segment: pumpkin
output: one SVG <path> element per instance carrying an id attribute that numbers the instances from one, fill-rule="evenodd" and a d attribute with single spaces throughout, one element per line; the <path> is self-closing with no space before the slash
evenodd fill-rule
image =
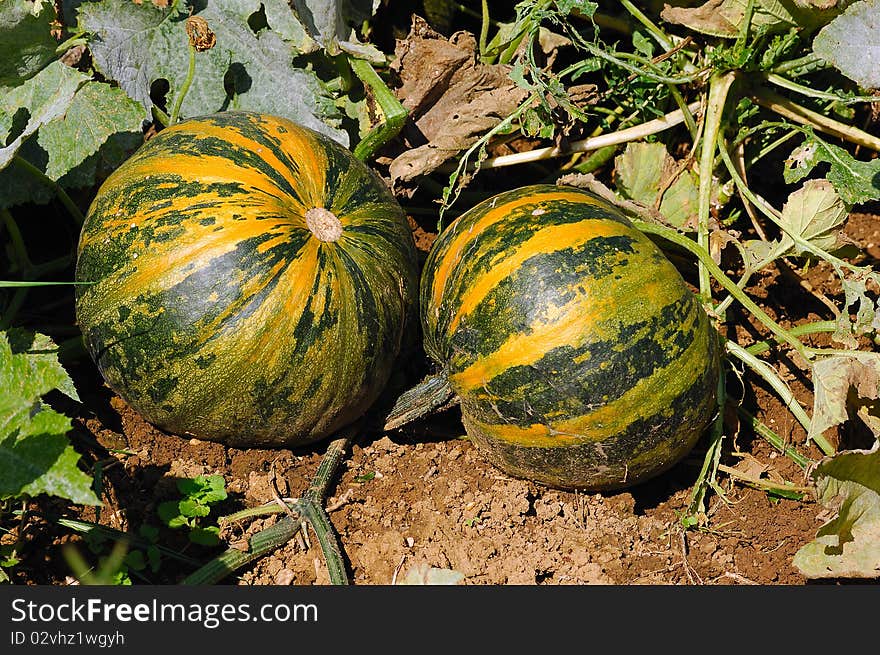
<path id="1" fill-rule="evenodd" d="M 421 277 L 421 313 L 425 351 L 441 368 L 440 378 L 460 401 L 463 423 L 469 437 L 494 465 L 511 475 L 562 488 L 609 490 L 636 484 L 668 469 L 690 451 L 716 412 L 716 394 L 719 372 L 719 342 L 708 317 L 676 268 L 653 243 L 608 202 L 584 190 L 540 184 L 502 193 L 471 208 L 438 236 L 428 256 Z M 431 408 L 444 404 L 442 385 L 434 378 L 420 387 Z"/>
<path id="2" fill-rule="evenodd" d="M 404 213 L 380 179 L 346 149 L 326 137 L 282 118 L 247 112 L 227 112 L 187 120 L 165 129 L 146 143 L 102 184 L 86 216 L 78 246 L 76 315 L 86 347 L 108 385 L 147 420 L 172 433 L 185 434 L 238 447 L 303 445 L 319 440 L 360 417 L 382 393 L 408 329 L 416 322 L 418 272 L 415 245 Z"/>

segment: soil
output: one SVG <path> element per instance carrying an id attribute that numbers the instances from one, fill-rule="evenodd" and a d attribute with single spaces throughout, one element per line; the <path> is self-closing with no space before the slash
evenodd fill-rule
<path id="1" fill-rule="evenodd" d="M 507 476 L 489 465 L 465 436 L 456 407 L 426 420 L 386 434 L 365 425 L 330 488 L 329 515 L 339 537 L 354 585 L 389 585 L 428 567 L 458 571 L 469 585 L 651 584 L 694 585 L 803 585 L 809 583 L 792 564 L 792 557 L 830 516 L 808 495 L 802 500 L 781 499 L 721 476 L 722 494 L 709 495 L 705 525 L 684 532 L 681 521 L 706 451 L 705 439 L 677 466 L 655 479 L 621 492 L 593 494 L 555 490 Z M 104 385 L 87 359 L 71 369 L 84 403 L 62 408 L 76 416 L 73 437 L 86 465 L 102 462 L 101 495 L 104 505 L 99 510 L 43 501 L 25 529 L 22 562 L 9 570 L 14 583 L 57 585 L 75 583 L 63 549 L 73 545 L 92 563 L 109 553 L 109 544 L 90 549 L 83 539 L 55 522 L 59 516 L 94 521 L 120 530 L 136 532 L 143 523 L 160 527 L 159 543 L 203 563 L 222 550 L 189 543 L 183 531 L 163 527 L 155 511 L 161 501 L 176 497 L 174 479 L 204 474 L 223 475 L 230 496 L 215 508 L 212 518 L 273 501 L 275 494 L 296 497 L 305 493 L 328 443 L 297 450 L 240 450 L 165 433 L 144 421 Z M 314 536 L 310 545 L 297 539 L 241 569 L 221 583 L 244 585 L 310 585 L 330 582 Z M 761 276 L 749 290 L 767 312 L 787 325 L 828 317 L 828 310 L 790 275 L 776 272 Z M 806 474 L 796 465 L 746 428 L 734 432 L 728 427 L 722 463 L 732 467 L 745 460 L 764 468 L 766 477 L 804 484 Z M 805 433 L 772 393 L 752 381 L 742 403 L 800 451 L 817 460 L 821 453 L 804 443 Z M 846 231 L 870 259 L 880 258 L 880 220 L 873 214 L 852 214 Z M 133 583 L 176 584 L 196 567 L 164 556 L 157 571 L 130 571 Z M 796 366 L 781 356 L 770 358 L 804 406 L 811 407 L 812 397 Z M 225 524 L 222 539 L 231 544 L 277 519 L 270 517 Z M 828 270 L 817 264 L 805 276 L 814 290 L 840 301 Z M 842 447 L 862 447 L 860 432 L 848 424 L 830 439 Z M 424 251 L 434 235 L 413 221 L 415 237 Z M 740 330 L 740 344 L 761 336 Z"/>

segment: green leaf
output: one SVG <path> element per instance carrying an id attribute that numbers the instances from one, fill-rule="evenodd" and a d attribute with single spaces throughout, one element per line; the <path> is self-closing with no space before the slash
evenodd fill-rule
<path id="1" fill-rule="evenodd" d="M 195 54 L 195 76 L 182 104 L 181 116 L 197 116 L 227 109 L 244 109 L 275 114 L 315 129 L 347 145 L 347 134 L 329 124 L 338 119 L 338 111 L 332 99 L 312 72 L 295 68 L 292 63 L 297 50 L 272 30 L 262 30 L 257 35 L 241 17 L 248 5 L 241 2 L 227 4 L 209 0 L 197 15 L 205 19 L 217 38 L 216 47 Z M 169 86 L 168 105 L 173 103 L 187 75 L 189 62 L 189 46 L 184 24 L 188 13 L 178 9 L 161 10 L 148 3 L 136 4 L 126 0 L 105 0 L 99 3 L 85 3 L 79 10 L 79 26 L 91 34 L 89 45 L 96 68 L 107 77 L 117 81 L 128 95 L 143 105 L 146 118 L 150 117 L 152 103 L 149 90 L 156 80 L 166 80 Z M 234 88 L 231 96 L 227 91 L 227 83 Z M 260 7 L 253 3 L 255 12 Z"/>
<path id="2" fill-rule="evenodd" d="M 381 1 L 375 0 L 371 2 L 347 0 L 292 0 L 291 4 L 304 27 L 311 37 L 324 48 L 327 53 L 333 56 L 345 52 L 375 63 L 385 63 L 385 56 L 373 46 L 359 42 L 352 27 L 373 16 Z"/>
<path id="3" fill-rule="evenodd" d="M 813 42 L 813 52 L 820 57 L 837 68 L 844 75 L 866 89 L 880 89 L 880 24 L 877 19 L 880 14 L 880 0 L 863 0 L 849 5 L 846 10 L 827 25 L 817 34 Z"/>
<path id="4" fill-rule="evenodd" d="M 200 475 L 193 478 L 181 478 L 177 480 L 176 485 L 183 497 L 192 499 L 198 502 L 208 504 L 226 499 L 227 495 L 225 488 L 225 479 L 220 475 L 216 475 L 206 476 Z"/>
<path id="5" fill-rule="evenodd" d="M 46 175 L 56 181 L 96 152 L 110 136 L 122 132 L 141 134 L 142 118 L 142 108 L 121 90 L 100 82 L 88 82 L 77 91 L 70 106 L 64 115 L 44 125 L 39 131 L 38 142 L 48 153 Z"/>
<path id="6" fill-rule="evenodd" d="M 70 419 L 56 412 L 40 401 L 41 397 L 53 389 L 61 389 L 76 396 L 72 383 L 52 352 L 54 346 L 43 334 L 29 339 L 20 332 L 12 334 L 12 340 L 4 333 L 0 334 L 0 413 L 0 497 L 35 496 L 43 493 L 68 499 L 76 503 L 95 505 L 101 504 L 91 488 L 91 479 L 77 467 L 80 456 L 72 447 L 66 435 L 71 426 Z"/>
<path id="7" fill-rule="evenodd" d="M 10 165 L 0 171 L 0 207 L 9 207 L 23 203 L 44 204 L 56 197 L 54 189 L 17 165 L 18 157 L 22 158 L 45 174 L 49 161 L 49 153 L 39 144 L 39 137 L 26 140 Z M 121 132 L 111 135 L 95 154 L 88 157 L 57 180 L 58 184 L 67 189 L 92 187 L 120 165 L 143 141 L 143 134 L 139 132 Z"/>
<path id="8" fill-rule="evenodd" d="M 185 523 L 185 520 L 181 520 L 182 518 L 178 503 L 180 501 L 174 500 L 172 501 L 162 501 L 157 507 L 157 514 L 164 523 L 170 527 L 179 527 Z"/>
<path id="9" fill-rule="evenodd" d="M 139 550 L 132 550 L 127 553 L 124 560 L 125 565 L 130 569 L 137 571 L 143 571 L 146 567 L 146 561 L 143 553 Z"/>
<path id="10" fill-rule="evenodd" d="M 802 187 L 791 194 L 783 207 L 780 218 L 782 224 L 788 232 L 799 236 L 814 246 L 827 252 L 831 252 L 839 248 L 842 244 L 840 233 L 849 211 L 831 183 L 826 180 L 820 180 L 808 180 Z M 803 249 L 794 243 L 786 234 L 781 243 L 788 244 L 796 254 L 803 254 Z"/>
<path id="11" fill-rule="evenodd" d="M 248 22 L 254 15 L 262 10 L 265 16 L 268 28 L 290 43 L 298 52 L 305 53 L 313 52 L 318 49 L 318 45 L 308 34 L 305 28 L 297 18 L 292 8 L 287 0 L 224 0 L 222 4 L 224 12 L 237 18 L 242 22 Z"/>
<path id="12" fill-rule="evenodd" d="M 147 524 L 141 524 L 138 529 L 139 535 L 151 543 L 157 543 L 160 531 L 158 527 Z"/>
<path id="13" fill-rule="evenodd" d="M 178 501 L 178 508 L 180 513 L 183 517 L 192 518 L 203 517 L 210 514 L 210 509 L 208 506 L 190 498 L 186 498 Z"/>
<path id="14" fill-rule="evenodd" d="M 188 536 L 190 541 L 197 544 L 207 546 L 214 546 L 220 543 L 219 534 L 219 527 L 215 526 L 208 526 L 206 527 L 198 527 L 194 528 L 190 531 Z"/>
<path id="15" fill-rule="evenodd" d="M 836 509 L 836 516 L 817 531 L 816 539 L 799 549 L 792 562 L 807 578 L 880 578 L 880 450 L 876 447 L 869 451 L 846 451 L 822 461 L 815 470 L 820 502 L 829 509 Z"/>
<path id="16" fill-rule="evenodd" d="M 844 202 L 849 206 L 880 199 L 880 159 L 865 161 L 857 160 L 844 149 L 819 139 L 810 128 L 803 128 L 808 135 L 804 143 L 793 151 L 791 156 L 786 160 L 783 175 L 787 183 L 796 182 L 808 175 L 819 162 L 831 164 L 826 178 L 832 183 Z"/>
<path id="17" fill-rule="evenodd" d="M 556 0 L 555 3 L 559 12 L 563 15 L 567 15 L 574 11 L 579 15 L 589 17 L 593 16 L 598 7 L 597 3 L 584 0 Z"/>
<path id="18" fill-rule="evenodd" d="M 0 4 L 0 86 L 16 86 L 36 73 L 54 58 L 57 42 L 51 34 L 51 22 L 56 18 L 50 3 L 40 5 L 24 0 L 3 0 Z"/>
<path id="19" fill-rule="evenodd" d="M 698 192 L 697 185 L 690 171 L 685 171 L 678 175 L 667 189 L 667 183 L 677 172 L 678 166 L 663 143 L 629 142 L 623 154 L 615 158 L 615 177 L 617 190 L 625 197 L 648 207 L 655 206 L 661 190 L 663 194 L 659 207 L 660 214 L 671 224 L 681 228 L 691 219 L 696 217 L 698 208 Z"/>
<path id="20" fill-rule="evenodd" d="M 0 169 L 5 168 L 16 154 L 23 143 L 43 125 L 63 115 L 70 106 L 78 89 L 89 80 L 87 76 L 57 60 L 21 85 L 10 90 L 0 89 L 0 97 L 4 97 L 0 108 L 0 143 L 7 143 L 5 147 L 0 148 Z"/>
<path id="21" fill-rule="evenodd" d="M 73 400 L 80 402 L 79 397 L 72 380 L 58 360 L 58 347 L 48 336 L 19 328 L 13 328 L 6 333 L 12 353 L 27 353 L 29 357 L 31 366 L 42 376 L 51 376 L 53 384 L 52 388 L 57 389 Z"/>

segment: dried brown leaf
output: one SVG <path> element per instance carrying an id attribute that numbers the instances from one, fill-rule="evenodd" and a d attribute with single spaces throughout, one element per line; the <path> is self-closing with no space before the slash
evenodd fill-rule
<path id="1" fill-rule="evenodd" d="M 455 155 L 469 147 L 511 113 L 527 97 L 527 92 L 515 84 L 508 75 L 510 67 L 505 65 L 485 65 L 478 62 L 476 41 L 471 33 L 457 32 L 447 39 L 430 28 L 424 20 L 415 15 L 408 38 L 398 41 L 392 66 L 398 73 L 402 84 L 396 94 L 410 112 L 411 122 L 402 134 L 410 148 L 396 157 L 388 167 L 394 187 L 409 186 L 420 177 L 433 171 Z"/>

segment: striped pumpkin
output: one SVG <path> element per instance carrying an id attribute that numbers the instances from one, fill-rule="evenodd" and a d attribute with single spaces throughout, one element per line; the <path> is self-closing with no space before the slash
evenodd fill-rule
<path id="1" fill-rule="evenodd" d="M 514 476 L 528 478 L 557 487 L 605 490 L 629 486 L 665 471 L 690 450 L 715 413 L 720 347 L 704 310 L 671 263 L 656 246 L 611 205 L 586 191 L 542 184 L 502 193 L 477 205 L 440 234 L 431 251 L 422 274 L 421 309 L 425 350 L 442 368 L 444 378 L 460 400 L 464 425 L 470 437 L 497 467 Z"/>
<path id="2" fill-rule="evenodd" d="M 76 279 L 89 284 L 77 288 L 76 312 L 87 349 L 110 387 L 148 420 L 171 433 L 190 435 L 239 447 L 302 445 L 321 439 L 364 414 L 384 388 L 405 335 L 416 319 L 417 260 L 413 239 L 404 214 L 381 180 L 345 149 L 320 134 L 277 117 L 231 111 L 188 120 L 159 132 L 107 179 L 93 201 L 80 235 Z"/>

